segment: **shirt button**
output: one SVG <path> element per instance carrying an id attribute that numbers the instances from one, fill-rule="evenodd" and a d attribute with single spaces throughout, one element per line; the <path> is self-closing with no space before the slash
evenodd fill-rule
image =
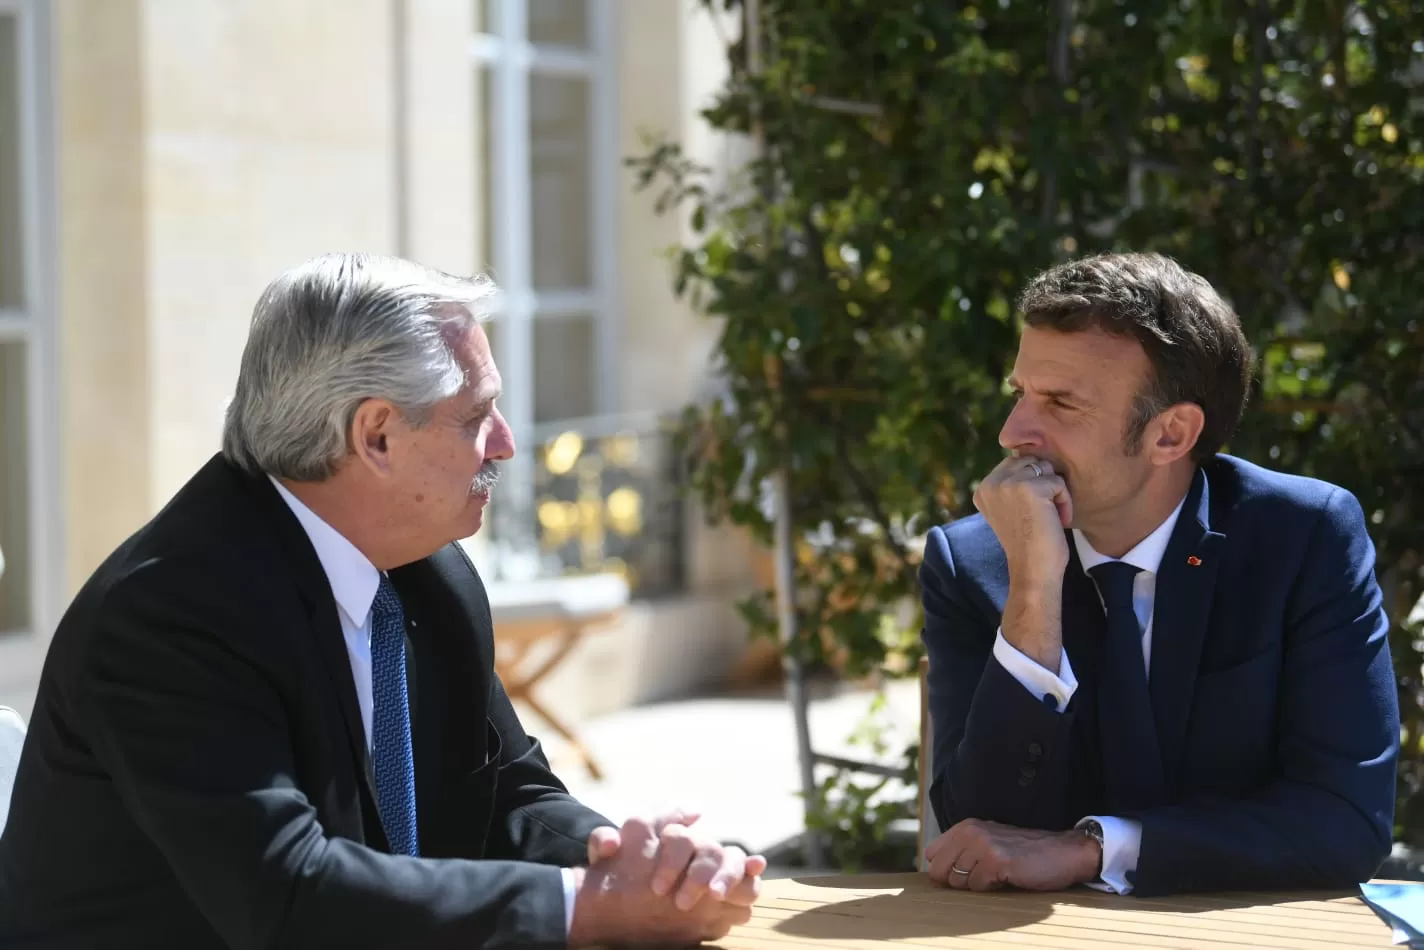
<path id="1" fill-rule="evenodd" d="M 1042 756 L 1042 746 L 1037 742 L 1031 742 L 1028 747 L 1028 754 L 1031 760 L 1036 760 Z"/>
<path id="2" fill-rule="evenodd" d="M 1051 694 L 1046 693 L 1043 697 L 1043 704 L 1054 711 L 1058 710 L 1059 706 L 1057 698 Z"/>

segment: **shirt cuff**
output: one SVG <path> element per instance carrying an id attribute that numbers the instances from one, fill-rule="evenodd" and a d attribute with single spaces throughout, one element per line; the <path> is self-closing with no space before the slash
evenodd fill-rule
<path id="1" fill-rule="evenodd" d="M 1039 701 L 1043 701 L 1045 696 L 1053 696 L 1057 701 L 1057 708 L 1061 711 L 1065 708 L 1079 685 L 1065 649 L 1061 652 L 1060 669 L 1055 674 L 1011 645 L 1004 637 L 1000 628 L 993 647 L 993 655 L 1000 665 Z"/>
<path id="2" fill-rule="evenodd" d="M 576 886 L 573 871 L 569 868 L 560 868 L 563 884 L 565 911 L 565 921 L 566 935 L 571 934 L 576 898 Z"/>
<path id="3" fill-rule="evenodd" d="M 1103 832 L 1103 846 L 1102 867 L 1099 880 L 1089 885 L 1098 889 L 1122 895 L 1130 894 L 1133 888 L 1129 879 L 1136 870 L 1140 852 L 1142 828 L 1140 821 L 1115 817 L 1087 816 L 1075 826 L 1081 829 L 1087 821 L 1093 820 L 1098 822 Z"/>

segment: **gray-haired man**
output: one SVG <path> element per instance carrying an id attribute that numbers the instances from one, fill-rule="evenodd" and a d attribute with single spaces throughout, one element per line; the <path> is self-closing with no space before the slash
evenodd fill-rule
<path id="1" fill-rule="evenodd" d="M 478 530 L 500 461 L 514 454 L 513 436 L 496 406 L 502 383 L 478 320 L 492 287 L 393 259 L 330 254 L 283 274 L 258 301 L 219 453 L 155 518 L 114 553 L 82 589 L 52 639 L 0 849 L 0 945 L 33 947 L 465 947 L 586 945 L 713 938 L 747 917 L 765 861 L 697 836 L 683 813 L 627 822 L 620 830 L 570 797 L 524 730 L 492 669 L 493 633 L 484 588 L 455 541 Z"/>

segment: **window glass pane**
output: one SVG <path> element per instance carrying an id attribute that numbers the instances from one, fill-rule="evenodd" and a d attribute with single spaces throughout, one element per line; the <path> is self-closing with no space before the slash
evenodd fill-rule
<path id="1" fill-rule="evenodd" d="M 32 621 L 30 607 L 29 518 L 28 463 L 25 349 L 23 343 L 0 344 L 0 551 L 4 560 L 3 572 L 0 576 L 0 633 L 29 629 Z"/>
<path id="2" fill-rule="evenodd" d="M 589 84 L 586 79 L 534 74 L 530 80 L 532 282 L 536 290 L 563 289 L 588 289 L 592 284 L 591 243 L 591 178 L 590 169 Z"/>
<path id="3" fill-rule="evenodd" d="M 474 98 L 477 114 L 474 124 L 476 138 L 475 157 L 477 164 L 476 227 L 475 267 L 499 279 L 494 270 L 494 205 L 493 152 L 494 104 L 493 73 L 491 69 L 475 69 L 474 74 Z"/>
<path id="4" fill-rule="evenodd" d="M 528 8 L 528 37 L 533 44 L 584 48 L 588 47 L 588 29 L 587 0 L 530 0 Z"/>
<path id="5" fill-rule="evenodd" d="M 20 204 L 19 137 L 18 40 L 16 19 L 11 15 L 0 14 L 0 307 L 20 308 L 23 304 L 25 296 L 22 284 L 23 258 L 21 251 L 21 231 L 22 221 Z"/>
<path id="6" fill-rule="evenodd" d="M 534 415 L 536 424 L 592 416 L 595 411 L 596 322 L 593 316 L 585 314 L 574 316 L 542 316 L 533 320 Z"/>

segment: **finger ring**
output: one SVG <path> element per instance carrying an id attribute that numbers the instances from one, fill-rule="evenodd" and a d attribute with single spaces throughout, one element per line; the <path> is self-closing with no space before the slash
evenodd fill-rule
<path id="1" fill-rule="evenodd" d="M 1044 474 L 1041 468 L 1036 462 L 1030 462 L 1029 465 L 1033 470 L 1035 477 L 1040 477 Z"/>
<path id="2" fill-rule="evenodd" d="M 971 869 L 966 869 L 962 868 L 957 865 L 953 865 L 951 868 L 951 873 L 968 876 L 971 872 Z"/>

